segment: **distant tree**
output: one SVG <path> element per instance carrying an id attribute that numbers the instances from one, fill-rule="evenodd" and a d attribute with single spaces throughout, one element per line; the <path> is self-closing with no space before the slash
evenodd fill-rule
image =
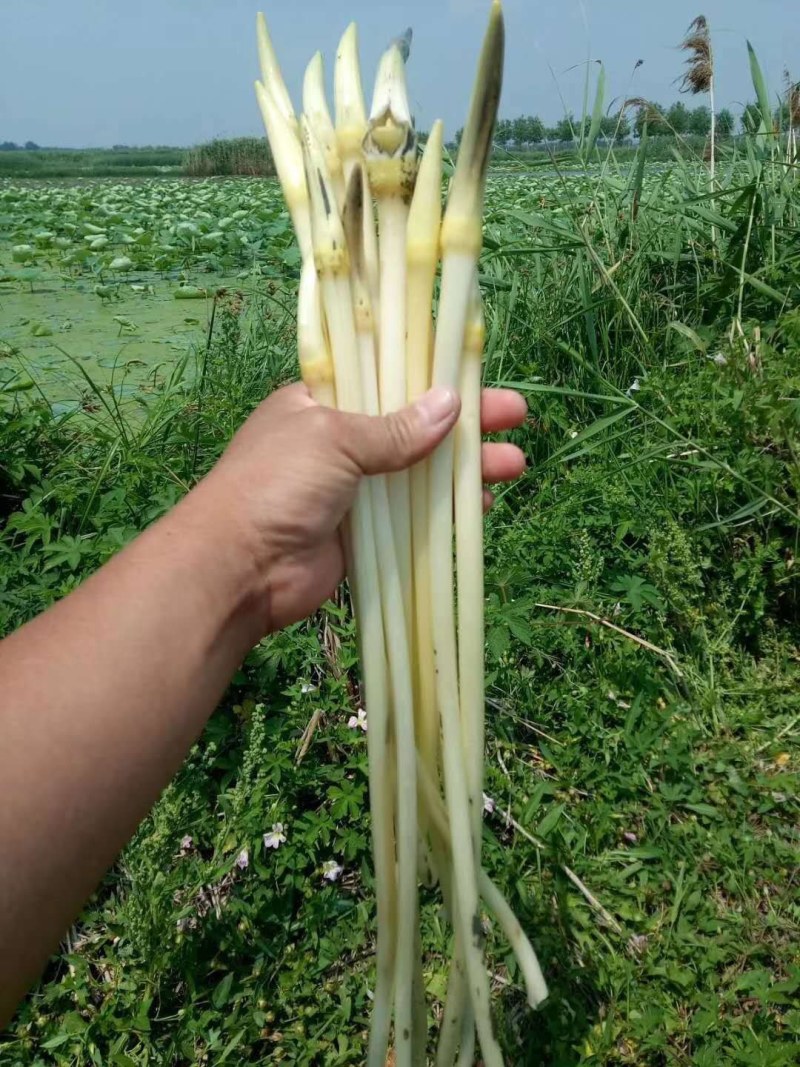
<path id="1" fill-rule="evenodd" d="M 560 119 L 555 128 L 556 140 L 563 142 L 572 141 L 579 133 L 579 125 L 575 120 L 573 114 L 569 114 Z"/>
<path id="2" fill-rule="evenodd" d="M 527 120 L 525 116 L 520 116 L 511 122 L 510 127 L 511 137 L 516 147 L 519 148 L 525 145 L 528 131 L 527 126 Z"/>
<path id="3" fill-rule="evenodd" d="M 703 104 L 691 110 L 690 117 L 689 132 L 699 136 L 708 136 L 711 129 L 711 112 L 709 108 Z"/>
<path id="4" fill-rule="evenodd" d="M 728 139 L 732 137 L 735 129 L 735 117 L 729 109 L 723 109 L 717 113 L 717 134 L 720 139 Z"/>
<path id="5" fill-rule="evenodd" d="M 741 118 L 741 124 L 744 132 L 750 134 L 754 134 L 758 132 L 761 124 L 761 112 L 757 104 L 753 103 L 748 103 L 744 109 Z"/>
<path id="6" fill-rule="evenodd" d="M 543 122 L 538 116 L 528 116 L 526 119 L 526 137 L 527 143 L 532 144 L 539 143 L 544 139 L 545 129 Z"/>
<path id="7" fill-rule="evenodd" d="M 506 150 L 513 139 L 512 132 L 512 122 L 508 119 L 502 119 L 497 122 L 494 140 L 497 145 Z"/>
<path id="8" fill-rule="evenodd" d="M 463 138 L 464 130 L 465 129 L 461 128 L 456 131 L 455 138 L 454 144 L 455 142 L 456 147 L 459 147 Z"/>
<path id="9" fill-rule="evenodd" d="M 627 137 L 630 132 L 630 123 L 624 112 L 605 116 L 601 119 L 600 131 L 602 136 L 607 139 L 617 139 L 621 140 Z"/>
<path id="10" fill-rule="evenodd" d="M 24 149 L 30 151 L 35 151 L 40 149 L 40 146 L 36 143 L 30 140 L 25 142 Z"/>
<path id="11" fill-rule="evenodd" d="M 18 150 L 19 146 L 14 142 L 9 141 L 5 141 L 0 144 L 0 151 L 14 151 Z"/>
<path id="12" fill-rule="evenodd" d="M 614 138 L 617 134 L 617 125 L 619 116 L 615 115 L 606 115 L 601 119 L 600 128 L 600 132 L 601 136 L 607 139 Z"/>
<path id="13" fill-rule="evenodd" d="M 679 101 L 671 105 L 666 113 L 666 119 L 668 124 L 677 135 L 683 135 L 689 132 L 691 118 L 689 110 L 683 102 Z"/>
<path id="14" fill-rule="evenodd" d="M 634 130 L 637 136 L 641 137 L 645 121 L 648 126 L 648 132 L 652 135 L 667 135 L 670 131 L 665 122 L 665 111 L 662 105 L 654 102 L 642 101 L 638 106 L 634 121 Z"/>

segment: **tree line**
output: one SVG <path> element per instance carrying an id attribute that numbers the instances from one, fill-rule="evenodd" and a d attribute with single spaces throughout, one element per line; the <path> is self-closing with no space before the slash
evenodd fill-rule
<path id="1" fill-rule="evenodd" d="M 709 136 L 711 129 L 711 109 L 704 104 L 690 109 L 681 100 L 667 107 L 654 102 L 639 100 L 618 112 L 604 116 L 601 121 L 600 136 L 608 140 L 624 140 L 633 135 L 640 136 L 646 121 L 651 136 Z M 582 120 L 568 113 L 554 125 L 548 127 L 539 116 L 521 116 L 515 119 L 502 119 L 498 121 L 495 136 L 495 145 L 502 149 L 521 148 L 549 142 L 567 142 L 579 140 L 588 134 L 591 119 L 588 115 Z M 729 109 L 725 108 L 716 113 L 716 135 L 718 139 L 730 139 L 737 131 L 737 119 Z M 756 104 L 749 104 L 738 121 L 742 130 L 748 131 L 756 115 L 761 115 Z M 463 130 L 458 130 L 455 140 L 459 145 Z"/>
<path id="2" fill-rule="evenodd" d="M 29 140 L 22 145 L 9 141 L 0 142 L 0 151 L 21 151 L 19 150 L 35 151 L 40 150 L 41 146 L 34 142 Z"/>

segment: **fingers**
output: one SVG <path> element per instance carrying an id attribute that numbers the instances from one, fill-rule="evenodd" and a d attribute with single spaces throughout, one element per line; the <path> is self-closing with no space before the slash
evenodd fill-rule
<path id="1" fill-rule="evenodd" d="M 489 483 L 508 482 L 520 477 L 524 472 L 527 465 L 525 456 L 521 449 L 511 443 L 487 443 L 482 446 L 482 469 L 484 482 Z"/>
<path id="2" fill-rule="evenodd" d="M 428 456 L 454 426 L 460 410 L 460 399 L 452 389 L 434 388 L 416 402 L 397 412 L 384 417 L 374 417 L 342 413 L 342 444 L 364 474 L 369 475 L 398 471 L 409 467 Z"/>
<path id="3" fill-rule="evenodd" d="M 524 422 L 527 414 L 527 403 L 523 396 L 513 389 L 483 389 L 481 404 L 481 417 L 482 429 L 484 433 L 491 433 L 516 428 Z"/>

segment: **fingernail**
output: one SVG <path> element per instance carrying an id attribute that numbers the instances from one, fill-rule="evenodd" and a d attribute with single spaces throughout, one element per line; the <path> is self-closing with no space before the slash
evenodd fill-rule
<path id="1" fill-rule="evenodd" d="M 416 402 L 416 407 L 420 415 L 430 426 L 435 427 L 452 420 L 458 409 L 459 402 L 457 393 L 449 387 L 438 386 L 431 389 Z"/>

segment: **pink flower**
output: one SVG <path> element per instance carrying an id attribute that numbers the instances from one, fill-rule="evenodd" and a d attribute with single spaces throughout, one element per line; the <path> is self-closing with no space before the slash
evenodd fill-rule
<path id="1" fill-rule="evenodd" d="M 489 796 L 484 792 L 483 795 L 483 809 L 484 813 L 490 814 L 494 813 L 495 809 L 495 803 L 494 799 Z"/>
<path id="2" fill-rule="evenodd" d="M 357 714 L 350 717 L 347 724 L 350 729 L 360 729 L 365 733 L 367 730 L 367 716 L 364 709 L 359 709 Z"/>
<path id="3" fill-rule="evenodd" d="M 236 860 L 236 866 L 242 870 L 249 868 L 249 852 L 246 848 L 241 850 Z"/>

